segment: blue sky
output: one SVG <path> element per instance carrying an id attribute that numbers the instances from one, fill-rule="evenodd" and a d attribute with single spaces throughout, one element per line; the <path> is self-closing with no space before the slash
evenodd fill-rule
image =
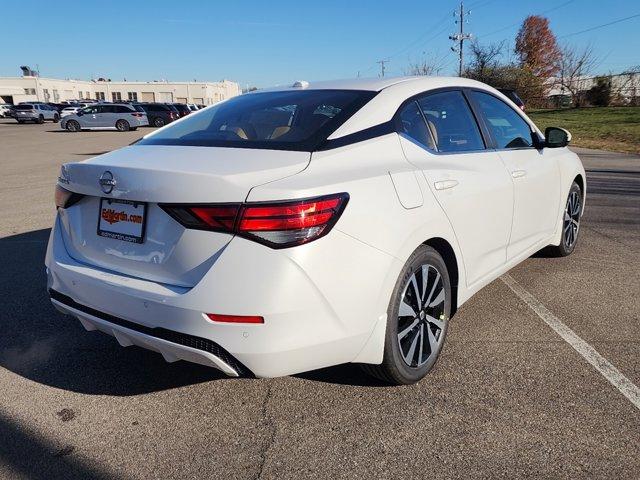
<path id="1" fill-rule="evenodd" d="M 377 60 L 388 58 L 387 75 L 402 75 L 410 63 L 425 57 L 443 66 L 442 74 L 455 74 L 457 64 L 448 35 L 456 30 L 452 13 L 458 4 L 457 0 L 333 1 L 245 0 L 241 1 L 191 0 L 66 1 L 2 0 L 3 31 L 0 52 L 0 76 L 20 75 L 19 65 L 39 66 L 41 76 L 84 79 L 101 76 L 119 80 L 218 80 L 224 78 L 259 87 L 289 82 L 296 79 L 314 80 L 378 75 Z M 517 27 L 527 15 L 545 12 L 559 41 L 577 45 L 592 44 L 599 61 L 598 73 L 620 71 L 640 63 L 640 16 L 614 25 L 575 35 L 570 34 L 635 14 L 640 14 L 640 3 L 636 0 L 467 0 L 465 5 L 472 10 L 466 28 L 482 42 L 506 41 L 511 51 Z M 21 36 L 27 32 L 38 35 L 28 37 Z"/>

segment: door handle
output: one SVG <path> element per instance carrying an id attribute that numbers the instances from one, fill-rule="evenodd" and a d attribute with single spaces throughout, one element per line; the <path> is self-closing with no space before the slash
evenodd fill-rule
<path id="1" fill-rule="evenodd" d="M 512 171 L 511 174 L 513 178 L 520 178 L 526 176 L 526 170 L 514 170 L 516 171 Z"/>
<path id="2" fill-rule="evenodd" d="M 452 188 L 458 185 L 459 182 L 456 180 L 441 180 L 443 181 L 438 181 L 434 183 L 434 186 L 436 190 L 444 190 Z"/>

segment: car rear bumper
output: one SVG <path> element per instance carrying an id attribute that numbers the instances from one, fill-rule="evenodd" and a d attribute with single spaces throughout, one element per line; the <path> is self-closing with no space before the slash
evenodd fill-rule
<path id="1" fill-rule="evenodd" d="M 385 312 L 393 282 L 381 282 L 380 277 L 401 267 L 396 260 L 339 232 L 298 249 L 308 249 L 301 256 L 314 258 L 317 265 L 304 268 L 284 251 L 276 251 L 240 238 L 234 238 L 201 281 L 193 288 L 171 286 L 119 274 L 77 262 L 68 255 L 57 220 L 51 234 L 46 260 L 48 285 L 53 304 L 61 311 L 78 318 L 88 330 L 96 329 L 114 336 L 122 346 L 136 345 L 160 352 L 168 361 L 185 360 L 215 367 L 229 375 L 250 373 L 258 377 L 276 377 L 354 361 L 374 363 L 381 361 L 382 345 L 367 357 L 360 355 Z M 209 320 L 205 313 L 264 316 L 264 324 L 242 324 L 216 323 Z M 316 269 L 326 269 L 332 254 L 345 266 L 337 266 L 336 278 L 322 280 Z M 345 258 L 362 259 L 364 254 L 371 269 L 354 268 Z M 355 290 L 352 296 L 345 295 L 346 288 Z M 334 300 L 336 292 L 340 292 L 342 300 Z"/>

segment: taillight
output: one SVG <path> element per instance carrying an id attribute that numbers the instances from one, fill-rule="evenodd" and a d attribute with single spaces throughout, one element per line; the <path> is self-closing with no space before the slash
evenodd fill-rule
<path id="1" fill-rule="evenodd" d="M 131 114 L 135 117 L 141 117 L 145 115 L 143 113 L 135 112 Z"/>
<path id="2" fill-rule="evenodd" d="M 78 202 L 79 200 L 83 198 L 83 195 L 65 189 L 59 185 L 56 185 L 55 194 L 55 200 L 56 208 L 67 208 Z"/>
<path id="3" fill-rule="evenodd" d="M 160 205 L 164 210 L 185 227 L 195 229 L 224 232 L 241 236 L 258 242 L 273 248 L 284 248 L 303 244 L 317 239 L 327 234 L 340 217 L 349 199 L 348 193 L 337 194 L 307 199 L 290 201 L 235 204 L 193 205 Z"/>

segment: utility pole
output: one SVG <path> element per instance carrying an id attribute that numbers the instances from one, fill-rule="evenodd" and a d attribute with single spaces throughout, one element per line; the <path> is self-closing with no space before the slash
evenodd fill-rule
<path id="1" fill-rule="evenodd" d="M 381 65 L 381 77 L 384 77 L 385 73 L 385 63 L 387 63 L 390 61 L 388 60 L 384 60 L 384 59 L 377 62 L 375 62 Z"/>
<path id="2" fill-rule="evenodd" d="M 449 39 L 455 41 L 453 42 L 458 42 L 458 47 L 451 47 L 452 51 L 459 53 L 459 76 L 463 75 L 462 74 L 463 66 L 463 50 L 464 40 L 470 40 L 472 37 L 472 35 L 464 32 L 465 15 L 469 15 L 470 11 L 465 12 L 464 9 L 463 3 L 461 0 L 460 5 L 459 12 L 454 11 L 454 16 L 460 17 L 456 21 L 459 25 L 459 32 L 455 34 L 449 36 Z"/>

